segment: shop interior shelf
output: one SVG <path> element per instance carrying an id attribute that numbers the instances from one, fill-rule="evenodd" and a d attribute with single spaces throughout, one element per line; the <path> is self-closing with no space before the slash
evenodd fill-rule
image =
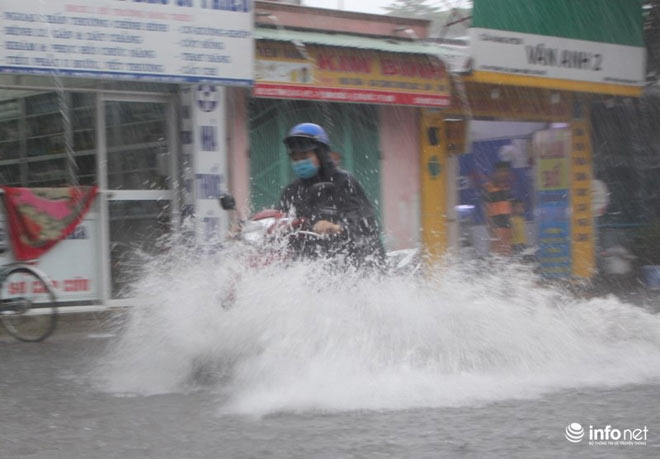
<path id="1" fill-rule="evenodd" d="M 62 184 L 68 173 L 60 170 L 67 157 L 64 143 L 67 135 L 74 141 L 73 147 L 80 149 L 73 153 L 79 163 L 78 180 L 91 183 L 95 180 L 95 162 L 91 158 L 96 156 L 96 97 L 81 93 L 68 93 L 63 101 L 53 92 L 30 95 L 1 103 L 5 115 L 0 121 L 0 167 L 4 167 L 7 182 L 20 177 L 24 185 L 37 185 Z M 165 114 L 151 109 L 141 109 L 125 111 L 118 105 L 114 109 L 106 111 L 108 141 L 118 140 L 126 143 L 109 147 L 110 160 L 117 162 L 125 152 L 132 156 L 125 161 L 119 161 L 110 173 L 116 177 L 125 174 L 147 175 L 151 179 L 156 167 L 141 167 L 153 162 L 154 154 L 163 150 L 163 142 L 157 139 L 166 136 L 167 126 L 164 120 Z M 60 102 L 66 102 L 72 125 L 66 126 L 61 117 Z M 94 173 L 88 174 L 93 168 Z"/>
<path id="2" fill-rule="evenodd" d="M 27 162 L 38 162 L 59 159 L 67 158 L 67 154 L 62 152 L 57 153 L 52 153 L 35 156 L 30 156 L 26 158 Z M 73 152 L 74 157 L 94 155 L 96 150 L 84 150 L 82 151 Z M 18 160 L 14 160 L 12 161 L 18 162 Z"/>
<path id="3" fill-rule="evenodd" d="M 58 131 L 58 132 L 47 134 L 36 135 L 26 136 L 25 138 L 28 140 L 56 137 L 61 137 L 65 136 L 63 131 Z"/>
<path id="4" fill-rule="evenodd" d="M 131 221 L 142 220 L 156 220 L 162 217 L 162 213 L 157 213 L 152 213 L 140 214 L 132 215 L 110 216 L 109 221 Z"/>
<path id="5" fill-rule="evenodd" d="M 35 139 L 51 137 L 64 136 L 65 132 L 63 131 L 58 131 L 53 133 L 47 134 L 34 135 L 26 136 L 25 138 L 29 140 L 30 139 Z M 73 129 L 72 132 L 92 132 L 96 130 L 93 128 L 80 128 L 78 129 Z"/>
<path id="6" fill-rule="evenodd" d="M 148 172 L 157 170 L 157 168 L 155 167 L 143 167 L 145 168 L 125 169 L 115 172 L 108 172 L 109 176 L 122 176 L 125 174 L 135 173 Z"/>
<path id="7" fill-rule="evenodd" d="M 151 149 L 161 147 L 163 143 L 159 141 L 152 141 L 154 142 L 138 143 L 134 144 L 122 145 L 109 146 L 108 151 L 109 154 L 122 153 L 131 152 L 136 150 L 147 149 Z"/>
<path id="8" fill-rule="evenodd" d="M 27 119 L 32 118 L 50 116 L 57 115 L 61 115 L 62 111 L 58 109 L 56 110 L 51 110 L 43 112 L 30 113 L 26 113 L 24 117 Z M 70 107 L 68 111 L 74 112 L 78 112 L 82 111 L 87 110 L 91 112 L 94 110 L 94 106 L 80 106 L 76 107 Z M 18 117 L 11 119 L 15 120 L 21 119 Z"/>
<path id="9" fill-rule="evenodd" d="M 128 127 L 141 125 L 149 123 L 158 123 L 163 124 L 163 134 L 166 130 L 163 119 L 152 119 L 150 120 L 142 120 L 136 121 L 117 124 L 109 124 L 106 128 L 107 131 L 110 131 L 114 129 L 122 129 Z"/>
<path id="10" fill-rule="evenodd" d="M 5 160 L 0 160 L 0 167 L 4 166 L 8 166 L 15 165 L 19 163 L 19 160 L 17 159 L 3 159 Z"/>

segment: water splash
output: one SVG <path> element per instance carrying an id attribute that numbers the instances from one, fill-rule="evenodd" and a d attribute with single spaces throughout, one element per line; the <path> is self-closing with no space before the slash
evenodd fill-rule
<path id="1" fill-rule="evenodd" d="M 122 393 L 153 394 L 210 387 L 220 393 L 219 411 L 261 415 L 279 411 L 387 409 L 465 405 L 519 397 L 533 397 L 549 391 L 588 386 L 611 386 L 660 380 L 660 317 L 612 298 L 580 300 L 540 284 L 525 266 L 454 264 L 423 278 L 364 276 L 355 272 L 332 272 L 331 263 L 253 266 L 253 255 L 229 248 L 211 257 L 180 248 L 149 263 L 135 288 L 144 296 L 139 307 L 133 308 L 117 342 L 94 374 L 106 390 Z"/>
<path id="2" fill-rule="evenodd" d="M 61 117 L 64 142 L 64 153 L 68 184 L 75 187 L 79 187 L 78 174 L 78 166 L 75 155 L 74 147 L 73 130 L 70 106 L 60 68 L 57 63 L 49 72 L 55 87 L 55 92 L 57 96 L 58 111 Z M 48 31 L 50 50 L 47 57 L 53 62 L 57 62 L 56 57 L 52 51 L 54 42 L 53 37 L 53 28 L 50 21 L 46 21 L 45 25 Z M 39 0 L 38 10 L 43 13 L 46 9 L 44 0 Z"/>

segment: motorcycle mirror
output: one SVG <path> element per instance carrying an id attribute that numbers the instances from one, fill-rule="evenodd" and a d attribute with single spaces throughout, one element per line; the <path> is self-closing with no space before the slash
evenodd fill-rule
<path id="1" fill-rule="evenodd" d="M 236 204 L 235 199 L 232 195 L 228 193 L 223 193 L 219 198 L 220 203 L 221 207 L 225 210 L 235 210 L 236 208 Z"/>

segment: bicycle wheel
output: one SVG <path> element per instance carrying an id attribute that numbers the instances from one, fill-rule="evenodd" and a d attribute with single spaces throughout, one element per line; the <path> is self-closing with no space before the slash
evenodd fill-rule
<path id="1" fill-rule="evenodd" d="M 44 340 L 54 331 L 57 319 L 56 298 L 54 293 L 45 276 L 29 266 L 17 266 L 9 269 L 2 283 L 0 294 L 0 321 L 7 332 L 20 340 L 28 342 L 38 342 Z"/>

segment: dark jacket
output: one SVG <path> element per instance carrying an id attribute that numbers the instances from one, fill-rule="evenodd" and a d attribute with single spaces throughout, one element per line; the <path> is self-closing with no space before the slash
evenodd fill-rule
<path id="1" fill-rule="evenodd" d="M 325 251 L 331 254 L 339 253 L 347 256 L 350 261 L 358 265 L 380 265 L 384 262 L 385 254 L 380 237 L 380 232 L 376 212 L 356 178 L 350 173 L 336 167 L 325 150 L 317 152 L 321 165 L 318 174 L 308 179 L 299 178 L 283 189 L 278 208 L 287 213 L 293 213 L 297 217 L 307 219 L 309 229 L 320 220 L 326 220 L 340 224 L 343 228 L 342 233 L 332 236 L 330 241 L 331 247 Z M 334 184 L 326 187 L 322 183 L 328 182 Z"/>

